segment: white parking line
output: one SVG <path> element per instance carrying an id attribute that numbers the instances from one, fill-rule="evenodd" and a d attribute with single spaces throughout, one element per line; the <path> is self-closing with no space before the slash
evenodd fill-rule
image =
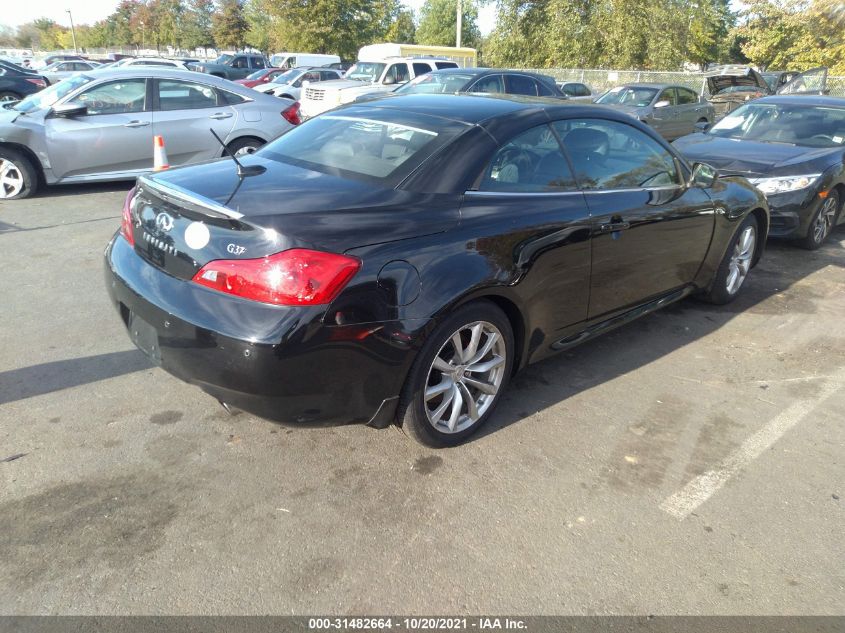
<path id="1" fill-rule="evenodd" d="M 659 505 L 661 509 L 680 520 L 684 519 L 705 502 L 731 478 L 775 443 L 789 430 L 818 408 L 821 404 L 839 390 L 845 377 L 837 376 L 822 388 L 817 396 L 811 400 L 802 400 L 793 404 L 779 414 L 761 429 L 745 440 L 741 446 L 724 460 L 717 469 L 706 472 L 692 480 L 680 490 L 667 498 Z"/>

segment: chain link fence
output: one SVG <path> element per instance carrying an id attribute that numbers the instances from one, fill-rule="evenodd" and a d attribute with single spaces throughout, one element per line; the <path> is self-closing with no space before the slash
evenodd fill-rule
<path id="1" fill-rule="evenodd" d="M 655 83 L 668 83 L 686 86 L 700 93 L 704 93 L 704 79 L 701 72 L 677 72 L 621 70 L 578 69 L 548 68 L 546 69 L 525 69 L 534 72 L 551 76 L 560 82 L 572 81 L 584 83 L 590 86 L 595 93 L 600 93 L 615 86 L 630 83 L 640 82 Z M 831 96 L 845 96 L 845 76 L 827 76 L 827 88 Z"/>

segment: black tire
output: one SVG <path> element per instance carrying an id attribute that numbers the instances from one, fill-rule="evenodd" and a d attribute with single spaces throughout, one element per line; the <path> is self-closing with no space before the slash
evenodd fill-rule
<path id="1" fill-rule="evenodd" d="M 0 199 L 4 200 L 19 199 L 27 198 L 36 192 L 38 188 L 38 174 L 34 166 L 27 156 L 16 150 L 6 147 L 0 146 L 0 163 L 6 162 L 11 163 L 19 176 L 22 177 L 23 185 L 21 189 L 15 194 L 9 195 L 12 190 L 7 184 L 0 183 Z"/>
<path id="2" fill-rule="evenodd" d="M 7 101 L 18 101 L 22 99 L 22 96 L 14 92 L 10 91 L 0 91 L 0 103 Z"/>
<path id="3" fill-rule="evenodd" d="M 247 150 L 247 153 L 251 153 L 262 146 L 264 142 L 255 138 L 241 138 L 233 141 L 227 145 L 227 149 L 230 154 L 235 155 L 243 150 Z"/>
<path id="4" fill-rule="evenodd" d="M 827 197 L 813 216 L 812 220 L 809 224 L 807 235 L 797 241 L 798 245 L 808 250 L 815 250 L 821 247 L 836 225 L 842 205 L 837 189 L 831 189 L 828 193 Z M 832 223 L 821 231 L 817 231 L 822 213 L 829 213 L 831 205 L 834 213 Z"/>
<path id="5" fill-rule="evenodd" d="M 460 308 L 440 323 L 431 334 L 418 355 L 407 379 L 401 395 L 397 416 L 406 434 L 427 446 L 436 448 L 457 445 L 479 430 L 491 417 L 508 383 L 513 366 L 515 349 L 513 333 L 509 320 L 499 307 L 488 301 L 477 301 Z M 501 335 L 490 352 L 490 358 L 500 357 L 498 341 L 503 344 L 505 361 L 486 373 L 472 373 L 471 377 L 482 381 L 499 380 L 498 388 L 483 405 L 484 410 L 474 422 L 469 416 L 469 408 L 465 399 L 468 395 L 478 405 L 475 398 L 484 399 L 483 392 L 463 384 L 454 386 L 461 394 L 462 403 L 458 419 L 458 425 L 463 420 L 464 428 L 457 428 L 450 432 L 435 428 L 426 411 L 425 391 L 434 372 L 433 364 L 436 356 L 443 357 L 454 350 L 451 341 L 453 336 L 463 328 L 480 323 L 493 326 Z M 485 326 L 481 335 L 486 337 L 477 344 L 480 352 L 488 340 Z M 446 400 L 445 393 L 434 397 L 434 408 Z M 462 339 L 468 344 L 468 330 Z"/>
<path id="6" fill-rule="evenodd" d="M 740 225 L 732 238 L 714 279 L 709 291 L 701 297 L 705 301 L 718 305 L 722 305 L 732 302 L 738 295 L 755 260 L 755 254 L 759 246 L 759 227 L 755 216 L 751 213 Z M 752 227 L 754 240 L 748 263 L 748 268 L 736 288 L 730 289 L 728 283 L 731 272 L 731 263 L 738 250 L 739 243 L 748 227 Z"/>

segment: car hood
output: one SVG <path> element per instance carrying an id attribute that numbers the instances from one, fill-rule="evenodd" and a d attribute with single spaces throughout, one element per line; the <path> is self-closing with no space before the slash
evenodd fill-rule
<path id="1" fill-rule="evenodd" d="M 741 70 L 731 70 L 719 71 L 706 75 L 706 82 L 708 91 L 710 95 L 714 96 L 726 88 L 734 86 L 748 86 L 759 88 L 762 92 L 766 93 L 770 92 L 768 85 L 765 80 L 758 72 L 751 68 L 746 68 Z"/>
<path id="2" fill-rule="evenodd" d="M 423 194 L 400 190 L 378 188 L 367 182 L 342 178 L 256 155 L 242 158 L 243 164 L 263 166 L 266 170 L 263 174 L 239 179 L 234 162 L 227 158 L 159 173 L 149 178 L 159 184 L 200 198 L 238 213 L 250 224 L 273 229 L 310 247 L 336 252 L 376 243 L 387 242 L 445 231 L 457 223 L 459 200 L 456 195 L 453 205 L 433 205 L 433 199 L 443 200 L 444 195 Z"/>
<path id="3" fill-rule="evenodd" d="M 717 137 L 709 134 L 695 133 L 676 140 L 672 145 L 686 158 L 692 162 L 704 162 L 716 168 L 722 175 L 739 174 L 750 177 L 761 177 L 776 176 L 823 171 L 837 160 L 841 160 L 842 148 L 811 148 L 782 143 L 770 143 Z"/>
<path id="4" fill-rule="evenodd" d="M 373 86 L 378 84 L 374 82 L 368 82 L 353 80 L 337 79 L 339 80 L 330 80 L 318 82 L 320 88 L 325 88 L 337 90 L 342 90 L 352 88 L 358 88 L 364 90 L 371 90 Z"/>

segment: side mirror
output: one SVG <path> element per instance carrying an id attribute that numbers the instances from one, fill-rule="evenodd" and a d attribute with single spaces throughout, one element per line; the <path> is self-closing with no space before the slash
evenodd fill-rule
<path id="1" fill-rule="evenodd" d="M 694 124 L 694 127 L 696 131 L 700 132 L 704 132 L 708 130 L 711 126 L 711 123 L 706 121 L 701 121 L 703 122 L 698 122 Z"/>
<path id="2" fill-rule="evenodd" d="M 654 108 L 661 108 L 666 107 L 670 105 L 670 102 L 667 100 L 662 100 L 660 101 L 659 101 L 654 104 Z"/>
<path id="3" fill-rule="evenodd" d="M 716 169 L 705 163 L 696 163 L 693 168 L 689 182 L 689 186 L 706 189 L 713 186 L 718 176 Z"/>
<path id="4" fill-rule="evenodd" d="M 383 80 L 383 84 L 386 85 L 394 85 L 396 82 L 395 77 L 389 75 Z"/>
<path id="5" fill-rule="evenodd" d="M 57 105 L 52 108 L 52 112 L 54 116 L 62 118 L 71 118 L 81 116 L 85 116 L 87 113 L 87 105 L 71 102 L 68 103 Z"/>

